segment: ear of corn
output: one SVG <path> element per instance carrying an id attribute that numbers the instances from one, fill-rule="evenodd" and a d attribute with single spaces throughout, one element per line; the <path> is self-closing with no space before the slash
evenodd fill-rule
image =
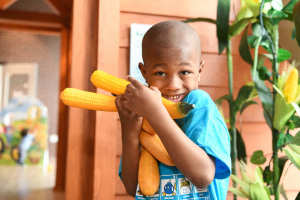
<path id="1" fill-rule="evenodd" d="M 116 109 L 115 101 L 116 97 L 99 94 L 91 92 L 88 92 L 76 89 L 71 88 L 67 88 L 61 93 L 60 98 L 66 106 L 67 105 L 73 107 L 81 108 L 93 110 L 97 110 L 113 112 L 117 112 L 117 107 Z"/>
<path id="2" fill-rule="evenodd" d="M 295 67 L 291 72 L 285 84 L 283 91 L 283 93 L 285 97 L 288 104 L 294 101 L 296 97 L 298 85 L 298 71 Z"/>
<path id="3" fill-rule="evenodd" d="M 140 135 L 140 141 L 144 148 L 158 160 L 166 165 L 171 166 L 175 166 L 163 144 L 157 134 L 149 134 L 144 131 L 142 131 Z"/>
<path id="4" fill-rule="evenodd" d="M 152 195 L 156 192 L 159 186 L 160 182 L 160 178 L 159 169 L 157 161 L 146 149 L 142 147 L 140 156 L 139 165 L 138 177 L 139 187 L 142 193 L 143 194 L 147 196 Z"/>
<path id="5" fill-rule="evenodd" d="M 130 82 L 120 78 L 116 77 L 105 72 L 100 70 L 98 70 L 94 72 L 91 77 L 91 82 L 97 87 L 112 93 L 117 95 L 122 94 L 124 94 L 127 85 L 131 83 Z"/>
<path id="6" fill-rule="evenodd" d="M 126 87 L 130 82 L 127 81 L 116 77 L 109 74 L 100 70 L 96 70 L 91 77 L 91 80 L 93 84 L 97 87 L 107 91 L 111 93 L 119 95 L 120 94 L 124 94 Z M 162 97 L 162 101 L 164 105 L 173 119 L 183 118 L 184 117 L 195 107 L 194 104 L 190 104 L 183 102 L 175 103 L 168 100 Z"/>
<path id="7" fill-rule="evenodd" d="M 143 130 L 148 133 L 151 134 L 156 134 L 155 130 L 154 130 L 147 120 L 144 118 L 143 119 L 142 126 L 142 130 Z"/>

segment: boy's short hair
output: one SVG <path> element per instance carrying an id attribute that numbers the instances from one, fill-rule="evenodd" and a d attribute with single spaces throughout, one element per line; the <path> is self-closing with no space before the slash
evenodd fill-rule
<path id="1" fill-rule="evenodd" d="M 143 59 L 145 64 L 146 57 L 148 53 L 148 49 L 153 46 L 158 47 L 162 47 L 167 48 L 181 46 L 191 45 L 199 56 L 199 61 L 200 63 L 201 50 L 201 46 L 200 39 L 198 34 L 192 27 L 185 23 L 178 21 L 165 21 L 154 25 L 148 30 L 144 36 L 142 43 L 142 53 Z"/>
<path id="2" fill-rule="evenodd" d="M 28 134 L 28 129 L 23 129 L 21 132 L 21 136 L 24 137 Z"/>

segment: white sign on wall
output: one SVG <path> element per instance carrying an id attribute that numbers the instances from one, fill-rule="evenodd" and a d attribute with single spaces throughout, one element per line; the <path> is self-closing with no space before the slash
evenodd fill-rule
<path id="1" fill-rule="evenodd" d="M 140 24 L 133 24 L 135 23 L 131 24 L 130 39 L 130 69 L 129 71 L 131 76 L 138 80 L 139 81 L 144 84 L 146 84 L 145 80 L 142 75 L 140 71 L 138 66 L 139 62 L 142 62 L 143 64 L 142 53 L 142 40 L 144 36 L 145 33 L 150 29 L 152 25 Z"/>

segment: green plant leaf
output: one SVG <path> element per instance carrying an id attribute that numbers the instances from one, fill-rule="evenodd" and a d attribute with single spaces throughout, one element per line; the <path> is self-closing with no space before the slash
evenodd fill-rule
<path id="1" fill-rule="evenodd" d="M 293 136 L 289 134 L 289 133 L 288 131 L 285 135 L 285 130 L 281 131 L 279 134 L 279 138 L 277 142 L 277 147 L 281 149 L 286 145 L 291 144 L 292 140 L 293 140 Z"/>
<path id="2" fill-rule="evenodd" d="M 285 140 L 284 141 L 286 144 L 291 143 L 294 138 L 290 133 L 287 133 L 285 136 Z"/>
<path id="3" fill-rule="evenodd" d="M 241 7 L 238 13 L 234 22 L 232 23 L 238 23 L 236 22 L 242 20 L 240 19 L 249 18 L 253 18 L 253 14 L 252 12 L 247 5 L 243 5 L 245 6 Z"/>
<path id="4" fill-rule="evenodd" d="M 279 11 L 282 10 L 283 6 L 282 0 L 272 0 L 271 3 L 271 4 L 274 9 Z"/>
<path id="5" fill-rule="evenodd" d="M 272 75 L 272 73 L 268 71 L 268 69 L 264 66 L 263 66 L 259 68 L 259 78 L 262 80 L 268 80 Z"/>
<path id="6" fill-rule="evenodd" d="M 288 129 L 293 130 L 295 129 L 295 124 L 293 122 L 289 122 L 288 125 Z"/>
<path id="7" fill-rule="evenodd" d="M 292 31 L 291 40 L 294 40 L 296 37 L 296 30 L 295 25 Z"/>
<path id="8" fill-rule="evenodd" d="M 257 40 L 260 36 L 262 36 L 260 45 L 261 45 L 265 48 L 269 48 L 270 44 L 268 38 L 268 31 L 258 23 L 253 23 L 252 26 L 252 31 L 253 35 L 255 35 Z M 256 45 L 256 44 L 257 43 L 253 44 Z"/>
<path id="9" fill-rule="evenodd" d="M 283 149 L 285 153 L 287 156 L 291 161 L 298 169 L 299 171 L 300 169 L 300 155 L 293 151 L 294 150 L 287 149 Z"/>
<path id="10" fill-rule="evenodd" d="M 207 22 L 211 23 L 216 24 L 216 20 L 209 18 L 195 18 L 191 19 L 188 19 L 184 21 L 181 22 L 187 23 L 192 22 L 196 22 L 200 21 L 203 22 Z"/>
<path id="11" fill-rule="evenodd" d="M 251 48 L 255 48 L 256 45 L 258 41 L 259 37 L 254 35 L 250 36 L 247 39 L 248 42 Z M 260 45 L 266 49 L 267 51 L 271 53 L 271 45 L 268 39 L 263 39 L 262 41 L 261 39 Z"/>
<path id="12" fill-rule="evenodd" d="M 270 199 L 269 195 L 267 191 L 263 185 L 261 186 L 259 183 L 255 182 L 253 183 L 251 183 L 250 188 L 250 193 L 251 199 L 256 200 L 266 200 Z"/>
<path id="13" fill-rule="evenodd" d="M 237 149 L 237 157 L 239 161 L 243 160 L 244 163 L 247 163 L 247 158 L 245 144 L 243 139 L 239 131 L 236 128 L 236 135 L 237 139 L 236 141 L 237 145 L 236 143 Z"/>
<path id="14" fill-rule="evenodd" d="M 259 56 L 258 54 L 258 61 L 257 68 L 260 69 L 263 65 L 264 67 L 264 63 L 266 58 L 264 55 L 260 54 Z"/>
<path id="15" fill-rule="evenodd" d="M 281 184 L 280 187 L 280 192 L 284 198 L 286 200 L 288 200 L 285 189 L 284 188 L 283 184 Z"/>
<path id="16" fill-rule="evenodd" d="M 237 23 L 233 23 L 229 28 L 229 38 L 238 35 L 245 29 L 249 22 L 252 18 L 245 18 L 243 19 L 239 20 L 241 21 L 237 21 Z"/>
<path id="17" fill-rule="evenodd" d="M 299 115 L 300 113 L 300 109 L 298 105 L 296 103 L 292 102 L 291 103 L 291 104 L 294 108 Z"/>
<path id="18" fill-rule="evenodd" d="M 232 175 L 230 176 L 234 182 L 235 182 L 241 186 L 243 188 L 249 188 L 249 184 L 240 179 L 236 176 L 234 174 L 230 174 Z"/>
<path id="19" fill-rule="evenodd" d="M 251 48 L 253 48 L 257 45 L 256 44 L 258 37 L 254 35 L 249 36 L 247 37 L 247 41 Z"/>
<path id="20" fill-rule="evenodd" d="M 240 110 L 240 114 L 244 113 L 243 112 L 248 106 L 256 104 L 256 105 L 260 105 L 256 102 L 251 100 L 252 101 L 248 101 L 244 103 Z"/>
<path id="21" fill-rule="evenodd" d="M 241 39 L 241 41 L 239 47 L 239 52 L 243 60 L 245 61 L 252 66 L 253 65 L 253 61 L 250 51 L 248 44 L 247 37 L 248 39 L 248 30 L 249 26 L 248 26 Z"/>
<path id="22" fill-rule="evenodd" d="M 296 133 L 298 134 L 296 134 L 291 142 L 291 144 L 294 144 L 300 146 L 300 131 L 298 132 Z"/>
<path id="23" fill-rule="evenodd" d="M 278 158 L 278 162 L 279 172 L 279 177 L 281 177 L 284 167 L 287 161 L 289 160 L 287 156 L 283 156 L 283 157 Z"/>
<path id="24" fill-rule="evenodd" d="M 234 115 L 239 111 L 240 111 L 241 108 L 246 101 L 248 101 L 250 96 L 251 96 L 252 92 L 255 88 L 256 87 L 250 86 L 244 85 L 246 86 L 244 86 L 240 89 L 237 97 L 235 101 L 234 100 L 234 104 L 233 111 Z"/>
<path id="25" fill-rule="evenodd" d="M 259 15 L 260 6 L 260 2 L 251 0 L 244 0 L 245 4 L 249 7 L 255 17 Z"/>
<path id="26" fill-rule="evenodd" d="M 293 123 L 295 124 L 295 128 L 299 128 L 300 126 L 300 117 L 295 115 L 293 115 L 292 118 Z"/>
<path id="27" fill-rule="evenodd" d="M 263 172 L 263 178 L 264 182 L 268 184 L 268 186 L 273 179 L 273 171 L 270 170 L 270 166 L 267 166 Z"/>
<path id="28" fill-rule="evenodd" d="M 290 52 L 284 49 L 280 48 L 278 52 L 277 63 L 279 63 L 289 59 L 292 55 Z"/>
<path id="29" fill-rule="evenodd" d="M 275 26 L 271 23 L 269 18 L 265 17 L 263 17 L 263 22 L 266 29 L 270 35 L 273 35 L 277 30 L 276 26 Z"/>
<path id="30" fill-rule="evenodd" d="M 248 200 L 249 196 L 246 196 L 240 189 L 236 188 L 229 187 L 228 190 L 234 194 L 243 198 L 247 198 Z"/>
<path id="31" fill-rule="evenodd" d="M 285 13 L 274 9 L 273 8 L 269 10 L 268 13 L 268 17 L 273 25 L 279 24 L 278 23 L 278 22 L 284 19 L 288 18 L 288 14 Z"/>
<path id="32" fill-rule="evenodd" d="M 280 132 L 278 137 L 277 146 L 278 147 L 282 146 L 284 143 L 285 134 L 285 130 L 284 130 Z"/>
<path id="33" fill-rule="evenodd" d="M 293 8 L 296 2 L 300 1 L 298 0 L 292 0 L 289 2 L 288 3 L 282 10 L 284 12 L 291 13 L 292 15 L 293 11 Z"/>
<path id="34" fill-rule="evenodd" d="M 296 29 L 296 39 L 299 46 L 300 46 L 300 1 L 296 2 L 298 3 L 295 3 L 293 10 L 293 18 Z"/>
<path id="35" fill-rule="evenodd" d="M 260 99 L 261 100 L 264 111 L 264 116 L 270 128 L 272 128 L 272 124 L 273 106 L 273 101 L 271 92 L 269 88 L 265 85 L 264 81 L 260 80 L 258 77 L 258 75 L 256 75 L 253 79 L 254 83 Z"/>
<path id="36" fill-rule="evenodd" d="M 288 146 L 295 152 L 299 155 L 300 155 L 300 146 L 293 144 L 289 144 Z"/>
<path id="37" fill-rule="evenodd" d="M 284 12 L 289 16 L 284 20 L 288 20 L 292 22 L 294 21 L 293 18 L 293 14 L 292 13 Z"/>
<path id="38" fill-rule="evenodd" d="M 300 192 L 299 192 L 295 200 L 300 200 Z"/>
<path id="39" fill-rule="evenodd" d="M 217 106 L 220 106 L 221 105 L 223 100 L 227 100 L 228 104 L 229 102 L 229 95 L 225 95 L 219 98 L 214 101 Z"/>
<path id="40" fill-rule="evenodd" d="M 230 0 L 218 0 L 217 13 L 217 18 L 216 22 L 217 26 L 217 35 L 219 43 L 219 53 L 220 55 L 226 46 L 227 46 L 229 29 L 229 21 L 230 3 L 231 5 Z"/>
<path id="41" fill-rule="evenodd" d="M 265 163 L 266 159 L 263 154 L 263 151 L 259 150 L 257 151 L 255 151 L 251 157 L 250 162 L 257 165 L 260 165 Z"/>

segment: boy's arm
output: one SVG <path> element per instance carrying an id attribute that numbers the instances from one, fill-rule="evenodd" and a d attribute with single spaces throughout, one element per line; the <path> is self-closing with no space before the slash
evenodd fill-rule
<path id="1" fill-rule="evenodd" d="M 162 109 L 151 116 L 147 119 L 158 135 L 163 143 L 171 158 L 176 166 L 196 187 L 200 188 L 204 188 L 208 186 L 213 181 L 215 173 L 215 159 L 207 154 L 203 149 L 196 145 L 193 141 L 189 139 L 175 123 L 171 118 L 168 113 L 166 109 Z"/>
<path id="2" fill-rule="evenodd" d="M 123 101 L 123 105 L 135 113 L 147 119 L 150 124 L 154 129 L 162 141 L 165 147 L 177 168 L 198 188 L 205 188 L 213 181 L 215 173 L 215 162 L 214 158 L 209 156 L 206 152 L 187 137 L 171 118 L 161 101 L 161 92 L 155 87 L 150 87 L 151 90 L 144 86 L 142 84 L 131 77 L 129 77 L 129 81 L 133 84 L 129 84 L 124 95 L 125 101 Z"/>
<path id="3" fill-rule="evenodd" d="M 121 102 L 123 101 L 123 95 L 119 95 L 116 99 L 116 104 L 120 118 L 122 131 L 122 171 L 121 175 L 123 183 L 128 194 L 132 196 L 135 196 L 137 186 L 138 182 L 138 171 L 140 152 L 140 148 L 139 135 L 141 131 L 142 118 L 138 116 L 124 107 Z"/>

